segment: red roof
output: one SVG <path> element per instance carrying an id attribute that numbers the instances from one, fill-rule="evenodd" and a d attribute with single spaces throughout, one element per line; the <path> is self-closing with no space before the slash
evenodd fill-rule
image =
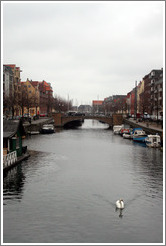
<path id="1" fill-rule="evenodd" d="M 30 81 L 30 82 L 33 86 L 37 86 L 40 82 L 36 81 Z"/>
<path id="2" fill-rule="evenodd" d="M 42 82 L 45 86 L 49 86 L 49 85 L 46 81 L 42 80 L 44 81 Z"/>
<path id="3" fill-rule="evenodd" d="M 50 87 L 46 87 L 46 91 L 52 91 L 52 89 Z"/>
<path id="4" fill-rule="evenodd" d="M 5 64 L 5 66 L 8 66 L 12 68 L 15 68 L 17 66 L 14 64 Z"/>
<path id="5" fill-rule="evenodd" d="M 93 105 L 102 105 L 103 104 L 103 100 L 94 100 L 92 101 Z"/>

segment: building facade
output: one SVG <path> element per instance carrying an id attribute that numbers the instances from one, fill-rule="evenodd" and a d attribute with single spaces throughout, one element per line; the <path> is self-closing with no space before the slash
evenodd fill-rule
<path id="1" fill-rule="evenodd" d="M 15 64 L 7 64 L 3 66 L 10 67 L 13 73 L 13 91 L 12 96 L 13 94 L 12 103 L 12 115 L 15 116 L 20 115 L 21 113 L 21 109 L 19 101 L 21 96 L 21 80 L 20 75 L 22 71 L 19 66 L 17 68 Z"/>
<path id="2" fill-rule="evenodd" d="M 3 66 L 3 113 L 6 115 L 12 115 L 12 109 L 14 97 L 14 87 L 13 78 L 14 80 L 13 73 L 11 67 L 4 65 Z"/>
<path id="3" fill-rule="evenodd" d="M 103 114 L 104 112 L 104 107 L 103 102 L 105 101 L 101 100 L 93 100 L 92 103 L 92 113 L 95 114 Z"/>
<path id="4" fill-rule="evenodd" d="M 37 87 L 33 86 L 33 84 L 27 78 L 27 81 L 23 82 L 21 82 L 21 98 L 20 103 L 22 110 L 22 115 L 25 114 L 30 114 L 32 116 L 39 114 L 39 106 L 40 100 L 38 86 Z"/>
<path id="5" fill-rule="evenodd" d="M 161 116 L 163 115 L 163 69 L 159 69 L 161 70 L 153 70 L 149 73 L 150 85 L 151 89 L 150 94 L 150 98 L 151 106 L 150 111 L 151 115 L 155 116 L 157 119 Z"/>

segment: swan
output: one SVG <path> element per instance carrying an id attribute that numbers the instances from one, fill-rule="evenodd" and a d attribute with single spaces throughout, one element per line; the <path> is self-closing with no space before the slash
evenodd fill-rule
<path id="1" fill-rule="evenodd" d="M 123 199 L 120 199 L 116 201 L 116 207 L 122 209 L 124 208 L 124 203 Z"/>

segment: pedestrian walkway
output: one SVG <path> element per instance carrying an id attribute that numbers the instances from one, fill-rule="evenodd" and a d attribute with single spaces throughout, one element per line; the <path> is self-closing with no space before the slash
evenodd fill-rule
<path id="1" fill-rule="evenodd" d="M 47 119 L 45 116 L 44 118 L 40 118 L 36 120 L 32 120 L 31 123 L 27 121 L 26 121 L 22 124 L 25 126 L 36 125 L 50 122 L 52 121 L 52 118 L 47 117 Z"/>
<path id="2" fill-rule="evenodd" d="M 163 124 L 158 124 L 154 122 L 137 122 L 135 119 L 135 123 L 137 123 L 142 126 L 150 128 L 156 130 L 161 130 L 162 131 L 163 130 L 162 125 Z"/>
<path id="3" fill-rule="evenodd" d="M 161 124 L 159 124 L 152 122 L 139 122 L 133 119 L 125 119 L 125 122 L 128 124 L 133 126 L 131 127 L 140 127 L 144 129 L 148 134 L 154 134 L 158 133 L 161 137 L 163 134 L 163 129 Z"/>

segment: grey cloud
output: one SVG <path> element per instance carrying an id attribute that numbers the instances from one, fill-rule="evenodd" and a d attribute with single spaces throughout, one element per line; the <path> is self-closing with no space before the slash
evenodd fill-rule
<path id="1" fill-rule="evenodd" d="M 3 36 L 4 44 L 4 63 L 15 63 L 23 69 L 22 76 L 22 81 L 28 77 L 34 80 L 40 80 L 44 79 L 52 84 L 55 91 L 60 93 L 65 96 L 69 93 L 80 101 L 84 99 L 88 101 L 93 100 L 99 92 L 103 98 L 116 93 L 120 94 L 131 90 L 135 80 L 141 80 L 144 75 L 154 68 L 158 68 L 162 67 L 163 59 L 163 18 L 162 14 L 163 4 L 160 2 L 104 2 L 87 2 L 29 3 L 5 3 L 4 6 Z"/>

